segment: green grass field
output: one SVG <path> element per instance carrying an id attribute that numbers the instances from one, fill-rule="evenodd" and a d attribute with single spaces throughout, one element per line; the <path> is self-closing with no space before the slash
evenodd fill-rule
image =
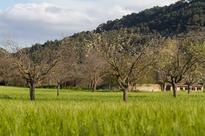
<path id="1" fill-rule="evenodd" d="M 35 102 L 30 102 L 28 96 L 28 90 L 24 88 L 0 87 L 0 136 L 78 136 L 157 136 L 201 136 L 205 135 L 205 93 L 193 93 L 189 96 L 185 93 L 180 93 L 176 99 L 172 97 L 171 92 L 167 93 L 129 93 L 129 102 L 127 103 L 122 102 L 122 92 L 101 92 L 95 93 L 83 91 L 71 90 L 63 90 L 58 98 L 55 91 L 56 90 L 42 89 L 38 89 L 36 98 L 37 98 Z"/>

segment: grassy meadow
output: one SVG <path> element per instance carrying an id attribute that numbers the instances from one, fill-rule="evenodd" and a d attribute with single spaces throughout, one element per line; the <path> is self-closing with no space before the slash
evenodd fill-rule
<path id="1" fill-rule="evenodd" d="M 93 93 L 88 91 L 72 90 L 62 90 L 60 95 L 58 98 L 54 89 L 37 89 L 36 96 L 36 101 L 34 102 L 29 101 L 28 93 L 28 89 L 23 88 L 5 87 L 0 87 L 0 136 L 139 136 L 195 136 L 193 135 L 202 136 L 205 134 L 205 93 L 193 93 L 189 96 L 185 93 L 180 92 L 177 98 L 172 97 L 171 92 L 165 93 L 129 93 L 129 102 L 125 104 L 122 100 L 122 92 L 99 92 Z"/>

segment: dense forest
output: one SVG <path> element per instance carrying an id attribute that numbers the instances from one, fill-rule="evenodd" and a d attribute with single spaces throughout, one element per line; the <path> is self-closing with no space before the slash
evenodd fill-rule
<path id="1" fill-rule="evenodd" d="M 171 84 L 174 89 L 174 96 L 176 96 L 176 84 L 182 83 L 190 85 L 196 83 L 204 83 L 203 65 L 205 53 L 205 46 L 204 41 L 205 33 L 204 29 L 205 25 L 205 1 L 201 0 L 196 0 L 188 1 L 182 0 L 169 6 L 161 7 L 156 7 L 145 10 L 139 13 L 134 13 L 117 20 L 109 21 L 105 24 L 100 25 L 96 30 L 78 33 L 60 40 L 48 41 L 43 44 L 36 44 L 29 48 L 20 49 L 16 47 L 17 44 L 10 40 L 5 43 L 14 50 L 10 54 L 1 48 L 1 65 L 0 69 L 1 75 L 1 84 L 6 85 L 29 86 L 30 92 L 31 100 L 35 100 L 35 87 L 41 86 L 49 86 L 47 87 L 57 86 L 59 96 L 59 89 L 63 87 L 72 87 L 89 88 L 95 91 L 99 88 L 102 89 L 120 89 L 124 91 L 123 99 L 127 101 L 127 92 L 131 90 L 136 84 L 145 83 L 158 83 L 163 86 L 167 83 Z M 196 71 L 201 73 L 196 77 L 192 77 Z M 189 81 L 190 77 L 195 80 Z"/>
<path id="2" fill-rule="evenodd" d="M 124 16 L 123 18 L 114 20 L 115 21 L 109 21 L 105 24 L 101 24 L 96 30 L 96 32 L 101 32 L 105 31 L 118 30 L 122 28 L 127 28 L 138 29 L 142 31 L 157 32 L 163 35 L 169 36 L 171 35 L 175 35 L 179 33 L 186 33 L 191 30 L 203 30 L 205 26 L 205 1 L 203 0 L 194 0 L 190 1 L 184 0 L 182 0 L 178 2 L 169 6 L 161 7 L 154 7 L 150 9 L 145 10 L 139 13 L 134 13 L 130 15 Z"/>

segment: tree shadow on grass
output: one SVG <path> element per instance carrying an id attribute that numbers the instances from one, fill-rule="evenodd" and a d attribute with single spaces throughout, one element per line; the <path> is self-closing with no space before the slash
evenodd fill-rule
<path id="1" fill-rule="evenodd" d="M 95 96 L 91 95 L 84 95 L 86 96 L 80 95 L 81 96 L 75 95 L 67 97 L 64 97 L 63 95 L 61 96 L 49 98 L 41 97 L 37 97 L 36 101 L 57 101 L 74 102 L 116 102 L 123 101 L 123 99 L 121 95 L 112 96 L 106 95 L 99 95 Z M 129 96 L 129 100 L 133 101 L 137 100 L 141 100 L 145 98 L 147 96 Z"/>
<path id="2" fill-rule="evenodd" d="M 72 95 L 63 95 L 63 94 L 59 96 L 53 96 L 49 97 L 46 95 L 37 95 L 36 97 L 36 101 L 43 101 L 47 102 L 52 101 L 57 101 L 74 102 L 107 102 L 122 101 L 122 95 L 103 95 L 103 92 L 102 95 L 94 95 L 90 94 L 84 95 L 76 95 L 78 94 Z M 29 97 L 14 96 L 10 96 L 5 94 L 0 94 L 0 100 L 23 100 L 30 101 Z M 136 96 L 129 96 L 129 100 L 140 100 L 145 98 L 147 96 L 138 95 L 134 95 Z"/>
<path id="3" fill-rule="evenodd" d="M 11 100 L 16 98 L 6 95 L 0 95 L 0 99 Z"/>
<path id="4" fill-rule="evenodd" d="M 26 100 L 29 100 L 29 98 L 20 96 L 11 96 L 4 94 L 0 94 L 0 100 L 16 100 L 14 101 L 19 100 L 24 100 L 22 101 Z"/>

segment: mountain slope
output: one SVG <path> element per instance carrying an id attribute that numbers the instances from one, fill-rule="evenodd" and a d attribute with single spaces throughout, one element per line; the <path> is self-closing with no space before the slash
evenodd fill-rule
<path id="1" fill-rule="evenodd" d="M 132 15 L 125 16 L 121 19 L 112 21 L 109 21 L 105 24 L 101 24 L 96 30 L 96 32 L 99 32 L 115 30 L 123 28 L 133 28 L 133 27 L 143 30 L 141 31 L 147 30 L 153 32 L 158 32 L 164 35 L 174 35 L 178 33 L 189 32 L 187 31 L 198 29 L 203 29 L 205 26 L 205 1 L 203 0 L 190 0 L 188 1 L 182 0 L 178 2 L 169 6 L 161 7 L 156 7 L 149 9 L 143 11 L 137 14 L 136 13 L 130 14 Z"/>
<path id="2" fill-rule="evenodd" d="M 149 9 L 143 11 L 139 13 L 133 13 L 130 15 L 125 16 L 121 19 L 116 20 L 112 21 L 108 21 L 106 24 L 102 24 L 93 31 L 96 32 L 101 33 L 101 32 L 117 30 L 125 28 L 126 29 L 128 28 L 140 33 L 146 34 L 147 33 L 158 33 L 163 36 L 170 37 L 178 35 L 178 36 L 182 35 L 191 37 L 197 33 L 204 33 L 197 37 L 203 37 L 205 33 L 205 0 L 182 0 L 178 2 L 169 6 L 160 7 L 156 7 Z M 42 50 L 47 47 L 52 48 L 55 50 L 59 47 L 60 43 L 65 40 L 48 41 L 44 44 L 36 44 L 30 48 L 29 48 L 31 52 L 35 52 L 38 50 Z M 75 40 L 75 44 L 78 44 L 83 47 L 85 45 L 81 45 L 83 39 L 92 40 L 88 37 L 93 33 L 88 31 L 89 32 L 80 32 L 73 35 L 64 39 L 68 39 L 72 39 L 73 43 Z"/>

